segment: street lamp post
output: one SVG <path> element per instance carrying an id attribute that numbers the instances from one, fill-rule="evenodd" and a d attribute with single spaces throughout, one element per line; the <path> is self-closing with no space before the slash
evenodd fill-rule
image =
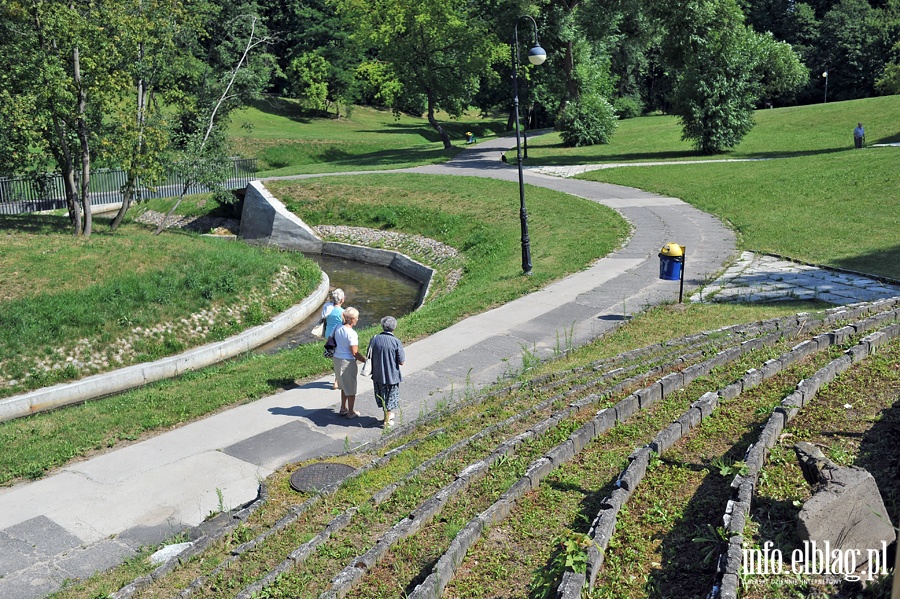
<path id="1" fill-rule="evenodd" d="M 523 159 L 521 143 L 518 90 L 518 66 L 519 62 L 518 24 L 521 19 L 526 18 L 532 22 L 534 42 L 528 54 L 528 59 L 531 64 L 540 65 L 546 60 L 546 53 L 539 43 L 536 23 L 532 17 L 526 15 L 518 17 L 515 24 L 512 48 L 514 106 L 516 134 L 517 162 L 519 185 L 522 258 L 522 266 L 523 274 L 528 275 L 532 273 L 532 267 L 530 251 L 530 241 L 528 231 L 527 213 L 525 203 L 523 170 L 522 163 Z"/>
<path id="2" fill-rule="evenodd" d="M 827 103 L 828 78 L 829 74 L 827 70 L 825 70 L 822 75 L 825 80 L 824 102 L 822 103 Z"/>

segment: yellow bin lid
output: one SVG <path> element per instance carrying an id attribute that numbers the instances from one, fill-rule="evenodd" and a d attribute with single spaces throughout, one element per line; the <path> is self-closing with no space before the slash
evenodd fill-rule
<path id="1" fill-rule="evenodd" d="M 683 256 L 683 247 L 675 243 L 668 243 L 663 246 L 660 252 L 661 255 L 672 257 L 678 257 Z"/>

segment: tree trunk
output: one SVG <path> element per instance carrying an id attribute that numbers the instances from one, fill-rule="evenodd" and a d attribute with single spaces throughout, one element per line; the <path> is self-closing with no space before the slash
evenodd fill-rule
<path id="1" fill-rule="evenodd" d="M 77 107 L 78 113 L 76 129 L 81 148 L 81 166 L 80 199 L 82 205 L 84 217 L 84 228 L 82 233 L 83 237 L 90 237 L 92 228 L 92 218 L 91 201 L 89 192 L 90 172 L 90 150 L 85 112 L 86 102 L 86 93 L 82 85 L 80 66 L 80 55 L 77 45 L 73 50 L 73 75 L 77 93 L 78 103 Z"/>
<path id="2" fill-rule="evenodd" d="M 452 148 L 452 144 L 450 140 L 449 135 L 440 124 L 435 117 L 435 103 L 432 95 L 429 91 L 426 95 L 428 106 L 428 121 L 433 128 L 437 131 L 444 145 L 444 150 Z"/>
<path id="3" fill-rule="evenodd" d="M 83 226 L 81 206 L 78 200 L 78 194 L 75 179 L 74 163 L 65 132 L 58 116 L 55 112 L 52 117 L 55 135 L 59 144 L 58 149 L 53 151 L 63 179 L 67 206 L 70 220 L 73 226 L 74 236 L 82 235 Z"/>
<path id="4" fill-rule="evenodd" d="M 110 229 L 114 231 L 119 227 L 131 205 L 136 187 L 136 180 L 135 171 L 143 153 L 143 134 L 149 93 L 145 90 L 144 79 L 139 77 L 137 81 L 137 97 L 136 101 L 137 107 L 136 119 L 138 128 L 138 138 L 131 166 L 127 174 L 126 182 L 123 191 L 123 200 L 119 210 L 110 225 Z M 139 45 L 139 60 L 144 60 L 144 46 L 142 41 Z"/>
<path id="5" fill-rule="evenodd" d="M 575 76 L 575 70 L 573 48 L 574 42 L 570 40 L 566 42 L 565 55 L 563 63 L 563 69 L 565 74 L 567 95 L 560 109 L 564 108 L 566 102 L 576 100 L 578 96 L 578 85 Z"/>

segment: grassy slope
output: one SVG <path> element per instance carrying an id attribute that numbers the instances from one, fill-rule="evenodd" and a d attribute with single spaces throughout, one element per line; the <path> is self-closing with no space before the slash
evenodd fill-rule
<path id="1" fill-rule="evenodd" d="M 598 162 L 756 158 L 776 158 L 760 162 L 636 167 L 587 172 L 582 178 L 630 186 L 680 198 L 731 223 L 740 234 L 743 248 L 783 255 L 799 260 L 900 279 L 900 172 L 900 148 L 867 148 L 861 151 L 852 150 L 851 132 L 857 118 L 867 126 L 867 144 L 900 141 L 900 95 L 824 105 L 758 111 L 756 127 L 736 149 L 722 156 L 702 157 L 692 152 L 686 142 L 679 141 L 680 127 L 673 117 L 650 117 L 624 121 L 610 145 L 587 148 L 560 149 L 551 137 L 535 139 L 530 148 L 531 163 L 556 164 L 572 160 L 585 163 Z"/>
<path id="2" fill-rule="evenodd" d="M 445 150 L 436 132 L 425 119 L 402 115 L 395 117 L 390 111 L 363 107 L 355 107 L 348 118 L 312 118 L 301 112 L 296 104 L 290 101 L 273 98 L 259 102 L 234 116 L 229 132 L 238 152 L 245 157 L 256 157 L 259 161 L 260 176 L 275 176 L 319 172 L 332 172 L 402 168 L 444 162 L 456 154 L 459 147 Z M 455 144 L 462 145 L 466 132 L 470 131 L 481 137 L 503 133 L 506 119 L 489 118 L 483 119 L 473 115 L 466 115 L 459 119 L 451 119 L 445 115 L 437 116 Z"/>

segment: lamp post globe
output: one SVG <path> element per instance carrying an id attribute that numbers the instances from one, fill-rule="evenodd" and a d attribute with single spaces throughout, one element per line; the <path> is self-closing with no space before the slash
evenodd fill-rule
<path id="1" fill-rule="evenodd" d="M 528 53 L 528 59 L 531 64 L 538 65 L 544 63 L 547 57 L 546 51 L 539 45 L 536 22 L 528 15 L 520 17 L 516 20 L 511 52 L 513 71 L 512 75 L 513 83 L 517 157 L 520 204 L 521 241 L 522 257 L 522 270 L 524 275 L 530 275 L 532 271 L 532 266 L 530 250 L 530 240 L 528 230 L 528 220 L 525 202 L 523 169 L 522 164 L 523 157 L 522 153 L 519 112 L 518 83 L 519 50 L 518 35 L 518 22 L 524 18 L 530 20 L 532 25 L 534 42 Z"/>
<path id="2" fill-rule="evenodd" d="M 546 51 L 538 44 L 536 42 L 535 45 L 529 50 L 528 57 L 529 62 L 534 65 L 540 65 L 544 63 L 547 57 Z"/>

